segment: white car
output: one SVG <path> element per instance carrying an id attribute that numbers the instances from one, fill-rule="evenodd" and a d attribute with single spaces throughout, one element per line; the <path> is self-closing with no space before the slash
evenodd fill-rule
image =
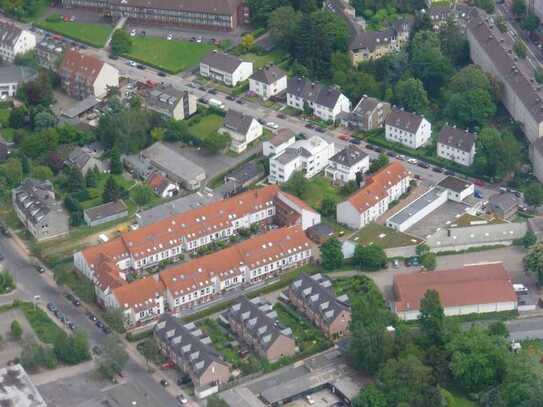
<path id="1" fill-rule="evenodd" d="M 279 125 L 273 122 L 269 122 L 265 124 L 267 125 L 266 126 L 271 128 L 274 129 L 278 129 L 279 127 Z"/>
<path id="2" fill-rule="evenodd" d="M 196 40 L 197 43 L 201 43 L 202 42 L 202 38 L 200 35 Z"/>
<path id="3" fill-rule="evenodd" d="M 417 160 L 413 158 L 411 158 L 407 160 L 408 163 L 413 164 L 417 164 Z"/>
<path id="4" fill-rule="evenodd" d="M 130 59 L 127 63 L 129 66 L 134 67 L 136 66 L 136 62 L 135 62 L 131 60 Z"/>
<path id="5" fill-rule="evenodd" d="M 188 403 L 188 401 L 183 394 L 181 394 L 177 396 L 176 399 L 180 405 L 184 405 Z"/>
<path id="6" fill-rule="evenodd" d="M 137 36 L 136 35 L 136 30 L 134 29 L 133 28 L 130 32 L 130 36 L 133 37 Z"/>
<path id="7" fill-rule="evenodd" d="M 315 404 L 315 399 L 314 401 L 310 395 L 306 395 L 305 398 L 308 404 L 311 405 Z"/>
<path id="8" fill-rule="evenodd" d="M 168 39 L 166 40 L 171 40 L 173 39 L 173 35 L 170 31 L 170 33 L 168 33 L 166 38 Z"/>

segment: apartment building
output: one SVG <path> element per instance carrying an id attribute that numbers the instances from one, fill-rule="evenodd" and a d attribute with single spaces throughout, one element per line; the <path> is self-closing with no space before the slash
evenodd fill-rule
<path id="1" fill-rule="evenodd" d="M 475 157 L 476 149 L 475 140 L 476 142 L 476 135 L 466 130 L 463 130 L 448 126 L 444 126 L 439 134 L 437 142 L 437 153 L 438 157 L 447 159 L 468 167 L 472 165 Z"/>
<path id="2" fill-rule="evenodd" d="M 212 347 L 212 343 L 209 337 L 205 336 L 199 328 L 193 323 L 184 324 L 179 320 L 169 315 L 163 315 L 155 326 L 153 332 L 154 337 L 158 344 L 162 354 L 168 357 L 180 370 L 189 375 L 195 388 L 207 386 L 224 384 L 228 382 L 231 373 L 229 364 L 225 362 L 216 350 Z"/>
<path id="3" fill-rule="evenodd" d="M 198 1 L 194 0 L 166 0 L 152 3 L 142 0 L 62 0 L 62 6 L 66 8 L 89 8 L 101 11 L 106 16 L 117 18 L 126 17 L 130 20 L 142 23 L 160 25 L 170 25 L 214 31 L 235 31 L 239 26 L 249 22 L 249 11 L 247 5 L 241 0 L 229 0 L 225 1 L 213 0 Z"/>
<path id="4" fill-rule="evenodd" d="M 56 71 L 59 64 L 61 62 L 64 50 L 66 47 L 66 43 L 60 37 L 53 35 L 47 35 L 36 45 L 36 54 L 37 60 L 39 65 L 49 70 Z"/>
<path id="5" fill-rule="evenodd" d="M 244 61 L 234 56 L 214 51 L 210 53 L 200 61 L 200 75 L 223 83 L 229 86 L 235 87 L 239 83 L 249 79 L 249 78 L 253 73 L 253 63 Z"/>
<path id="6" fill-rule="evenodd" d="M 287 86 L 287 75 L 283 70 L 274 65 L 266 66 L 257 70 L 249 79 L 249 90 L 265 100 L 277 95 L 286 90 Z"/>
<path id="7" fill-rule="evenodd" d="M 325 121 L 331 121 L 335 122 L 340 114 L 344 112 L 348 113 L 351 109 L 351 104 L 348 98 L 335 87 L 326 86 L 312 82 L 302 77 L 295 77 L 287 80 L 287 105 L 302 111 L 310 109 L 313 115 Z"/>
<path id="8" fill-rule="evenodd" d="M 145 92 L 144 97 L 145 106 L 149 109 L 157 112 L 165 116 L 175 120 L 183 120 L 193 115 L 197 110 L 197 99 L 195 95 L 186 91 L 181 91 L 171 86 L 161 87 L 163 86 Z"/>
<path id="9" fill-rule="evenodd" d="M 69 234 L 69 217 L 63 207 L 61 202 L 56 200 L 55 196 L 54 187 L 50 181 L 41 181 L 30 178 L 24 180 L 20 186 L 12 190 L 12 203 L 15 213 L 19 219 L 36 240 L 39 241 L 61 237 Z"/>
<path id="10" fill-rule="evenodd" d="M 269 303 L 260 297 L 249 300 L 247 297 L 243 296 L 226 311 L 225 315 L 233 332 L 244 342 L 250 346 L 261 358 L 264 358 L 270 362 L 274 362 L 284 357 L 293 356 L 296 352 L 296 344 L 293 338 L 291 329 L 283 327 L 277 322 L 277 314 Z"/>
<path id="11" fill-rule="evenodd" d="M 325 169 L 329 162 L 329 160 L 335 153 L 335 147 L 334 143 L 329 143 L 317 136 L 314 136 L 309 139 L 298 140 L 282 152 L 278 154 L 271 156 L 269 160 L 270 172 L 268 179 L 269 183 L 282 183 L 288 181 L 294 172 L 302 171 L 307 179 L 314 176 Z"/>
<path id="12" fill-rule="evenodd" d="M 360 148 L 350 144 L 342 150 L 331 157 L 325 171 L 325 175 L 329 177 L 336 183 L 345 183 L 356 180 L 357 174 L 364 174 L 369 170 L 370 162 L 369 155 L 365 154 Z"/>
<path id="13" fill-rule="evenodd" d="M 174 313 L 211 301 L 227 291 L 237 288 L 243 288 L 270 278 L 277 276 L 286 270 L 306 264 L 312 260 L 312 247 L 300 225 L 275 229 L 214 253 L 193 259 L 161 272 L 159 278 L 165 288 L 166 300 L 169 310 Z"/>
<path id="14" fill-rule="evenodd" d="M 263 141 L 262 145 L 263 147 L 263 153 L 264 157 L 269 157 L 273 155 L 277 155 L 281 153 L 285 150 L 290 146 L 295 143 L 296 137 L 294 133 L 290 129 L 282 128 L 277 130 L 272 138 L 268 140 Z"/>
<path id="15" fill-rule="evenodd" d="M 382 101 L 378 99 L 364 95 L 358 103 L 351 113 L 344 115 L 341 119 L 343 125 L 355 129 L 366 131 L 379 128 L 383 128 L 386 119 L 391 111 L 391 107 L 390 103 Z"/>
<path id="16" fill-rule="evenodd" d="M 230 109 L 226 113 L 223 126 L 217 131 L 222 134 L 228 134 L 231 138 L 230 149 L 238 154 L 244 152 L 249 144 L 263 135 L 263 126 L 252 116 Z"/>
<path id="17" fill-rule="evenodd" d="M 4 100 L 9 97 L 10 98 L 15 97 L 18 89 L 21 85 L 36 78 L 38 73 L 33 69 L 29 67 L 13 65 L 5 65 L 0 67 L 0 99 Z"/>
<path id="18" fill-rule="evenodd" d="M 530 144 L 535 143 L 543 134 L 543 94 L 542 87 L 533 78 L 533 69 L 527 61 L 519 60 L 512 51 L 513 43 L 509 35 L 501 33 L 494 23 L 493 19 L 481 10 L 473 8 L 470 12 L 470 18 L 467 25 L 467 36 L 470 46 L 470 54 L 472 61 L 478 65 L 486 72 L 490 74 L 503 85 L 501 101 L 515 121 L 519 122 Z M 543 164 L 535 162 L 541 158 L 535 151 L 535 147 L 531 145 L 531 156 L 535 170 L 534 174 L 543 182 L 543 171 L 538 170 Z"/>
<path id="19" fill-rule="evenodd" d="M 385 121 L 385 137 L 387 140 L 399 143 L 410 148 L 416 149 L 426 144 L 431 139 L 431 123 L 423 117 L 406 111 L 396 109 L 392 109 Z"/>
<path id="20" fill-rule="evenodd" d="M 95 57 L 82 54 L 75 50 L 70 49 L 65 51 L 62 61 L 58 68 L 58 73 L 60 77 L 62 89 L 71 97 L 82 100 L 90 96 L 101 97 L 106 96 L 109 88 L 114 87 L 119 87 L 119 70 Z"/>
<path id="21" fill-rule="evenodd" d="M 20 28 L 13 24 L 6 21 L 0 21 L 0 59 L 5 62 L 13 62 L 16 56 L 32 50 L 36 47 L 36 36 L 31 32 Z"/>
<path id="22" fill-rule="evenodd" d="M 320 329 L 326 337 L 335 340 L 345 335 L 349 335 L 349 324 L 351 320 L 351 313 L 348 296 L 344 295 L 338 297 L 334 294 L 331 281 L 326 277 L 321 274 L 309 275 L 305 273 L 301 273 L 299 277 L 292 282 L 287 290 L 287 295 L 291 303 Z"/>
<path id="23" fill-rule="evenodd" d="M 336 216 L 338 223 L 346 225 L 353 229 L 359 229 L 373 221 L 383 214 L 388 210 L 390 203 L 400 198 L 408 190 L 411 178 L 411 173 L 398 161 L 394 161 L 371 176 L 367 178 L 361 188 L 344 201 L 337 205 L 337 212 Z"/>

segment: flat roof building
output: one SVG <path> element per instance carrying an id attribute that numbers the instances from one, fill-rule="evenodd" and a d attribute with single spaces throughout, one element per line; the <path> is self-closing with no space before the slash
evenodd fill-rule
<path id="1" fill-rule="evenodd" d="M 120 219 L 128 216 L 128 209 L 126 205 L 121 199 L 117 201 L 109 202 L 101 205 L 86 209 L 85 209 L 83 213 L 85 222 L 90 226 L 94 226 Z"/>
<path id="2" fill-rule="evenodd" d="M 7 367 L 0 368 L 0 406 L 5 407 L 47 407 L 47 405 L 28 375 L 20 364 Z"/>

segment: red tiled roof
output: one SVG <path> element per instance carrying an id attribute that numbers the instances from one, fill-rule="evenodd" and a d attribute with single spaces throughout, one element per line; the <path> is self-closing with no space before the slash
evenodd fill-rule
<path id="1" fill-rule="evenodd" d="M 398 161 L 394 161 L 377 172 L 374 175 L 367 178 L 364 185 L 347 199 L 353 206 L 356 209 L 361 213 L 372 207 L 387 196 L 387 190 L 391 187 L 396 184 L 409 175 L 409 171 Z"/>
<path id="2" fill-rule="evenodd" d="M 482 304 L 489 304 L 499 302 L 513 302 L 517 300 L 509 275 L 501 262 L 488 264 L 464 266 L 463 268 L 432 272 L 421 272 L 405 274 L 395 274 L 394 279 L 394 290 L 396 298 L 395 310 L 399 312 L 419 309 L 420 302 L 429 288 L 438 291 L 443 307 L 449 307 Z"/>
<path id="3" fill-rule="evenodd" d="M 310 242 L 300 226 L 296 225 L 288 228 L 281 228 L 256 236 L 223 250 L 190 261 L 169 269 L 160 274 L 160 279 L 171 293 L 176 296 L 180 294 L 191 292 L 201 287 L 209 286 L 213 278 L 224 280 L 241 274 L 240 266 L 247 266 L 252 269 L 278 260 L 292 253 L 297 253 L 310 247 Z"/>
<path id="4" fill-rule="evenodd" d="M 80 76 L 85 78 L 89 81 L 93 83 L 100 72 L 104 64 L 104 62 L 99 59 L 92 56 L 82 54 L 72 49 L 69 49 L 65 51 L 61 64 L 59 68 L 61 72 L 68 72 L 72 76 Z"/>
<path id="5" fill-rule="evenodd" d="M 133 282 L 114 289 L 112 292 L 118 303 L 121 309 L 133 308 L 137 311 L 155 306 L 155 297 L 164 295 L 164 288 L 163 284 L 152 277 L 148 277 L 133 281 Z"/>

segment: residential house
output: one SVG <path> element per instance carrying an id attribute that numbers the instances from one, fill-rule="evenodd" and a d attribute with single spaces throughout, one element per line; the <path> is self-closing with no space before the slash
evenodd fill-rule
<path id="1" fill-rule="evenodd" d="M 268 140 L 263 141 L 262 145 L 263 147 L 263 153 L 264 157 L 268 157 L 273 155 L 277 155 L 284 151 L 288 147 L 295 143 L 296 139 L 294 132 L 291 130 L 286 128 L 282 128 L 277 130 L 272 138 Z"/>
<path id="2" fill-rule="evenodd" d="M 351 144 L 350 144 L 330 158 L 329 163 L 325 171 L 325 175 L 331 178 L 335 182 L 342 183 L 346 183 L 350 181 L 356 181 L 357 175 L 366 173 L 369 169 L 370 163 L 369 156 L 359 148 Z"/>
<path id="3" fill-rule="evenodd" d="M 157 319 L 165 312 L 164 288 L 160 281 L 152 277 L 144 277 L 125 284 L 112 290 L 112 295 L 108 297 L 111 302 L 105 304 L 107 309 L 120 309 L 123 314 L 125 327 L 132 327 L 141 325 Z"/>
<path id="4" fill-rule="evenodd" d="M 179 188 L 177 184 L 169 180 L 165 175 L 158 171 L 154 171 L 148 178 L 147 183 L 152 190 L 161 198 L 171 198 L 179 193 Z"/>
<path id="5" fill-rule="evenodd" d="M 36 45 L 36 55 L 38 64 L 43 67 L 52 71 L 56 71 L 62 59 L 64 51 L 67 46 L 65 41 L 58 36 L 54 35 L 47 35 Z"/>
<path id="6" fill-rule="evenodd" d="M 36 78 L 38 73 L 33 69 L 28 67 L 13 65 L 0 66 L 0 100 L 4 100 L 9 97 L 10 98 L 15 96 L 20 85 Z"/>
<path id="7" fill-rule="evenodd" d="M 301 273 L 290 285 L 287 290 L 287 295 L 292 304 L 321 330 L 325 336 L 331 339 L 338 339 L 343 336 L 349 334 L 349 326 L 351 319 L 351 313 L 348 296 L 344 295 L 337 297 L 333 291 L 331 281 L 326 277 L 321 274 L 309 275 L 305 273 Z"/>
<path id="8" fill-rule="evenodd" d="M 75 147 L 69 154 L 65 164 L 69 166 L 77 168 L 85 176 L 90 169 L 97 169 L 101 173 L 109 171 L 109 161 L 100 159 L 103 151 L 94 149 L 88 146 L 81 147 Z"/>
<path id="9" fill-rule="evenodd" d="M 157 142 L 152 145 L 141 152 L 142 157 L 148 159 L 152 166 L 162 171 L 172 180 L 180 184 L 187 190 L 192 191 L 199 189 L 203 182 L 206 178 L 206 174 L 203 168 L 186 158 L 172 146 L 159 142 Z"/>
<path id="10" fill-rule="evenodd" d="M 125 167 L 130 173 L 143 180 L 147 180 L 156 170 L 151 163 L 151 161 L 143 156 L 141 152 L 139 154 L 125 155 L 122 156 L 121 159 Z"/>
<path id="11" fill-rule="evenodd" d="M 200 75 L 223 83 L 229 86 L 235 87 L 239 83 L 249 79 L 253 72 L 253 63 L 244 61 L 234 56 L 214 51 L 213 51 L 201 60 L 200 65 Z"/>
<path id="12" fill-rule="evenodd" d="M 391 111 L 391 107 L 390 103 L 382 101 L 378 99 L 364 95 L 360 100 L 352 112 L 342 117 L 342 124 L 351 128 L 366 131 L 379 128 L 383 128 L 385 124 L 385 121 Z"/>
<path id="13" fill-rule="evenodd" d="M 307 236 L 314 242 L 320 245 L 324 244 L 326 241 L 335 236 L 335 230 L 329 225 L 325 223 L 319 223 L 307 229 L 306 232 Z"/>
<path id="14" fill-rule="evenodd" d="M 230 290 L 243 288 L 279 275 L 287 270 L 309 263 L 312 258 L 312 247 L 300 225 L 290 227 L 279 228 L 260 235 L 256 235 L 235 245 L 208 255 L 196 258 L 169 268 L 160 273 L 159 277 L 166 290 L 166 300 L 170 311 L 176 313 L 210 301 Z"/>
<path id="15" fill-rule="evenodd" d="M 440 132 L 437 141 L 437 156 L 443 158 L 453 161 L 458 164 L 466 166 L 471 166 L 474 160 L 476 151 L 476 147 L 475 143 L 476 139 L 476 135 L 467 131 L 448 126 L 444 126 Z"/>
<path id="16" fill-rule="evenodd" d="M 15 213 L 20 220 L 37 241 L 41 241 L 66 236 L 69 231 L 69 217 L 63 207 L 61 202 L 56 200 L 53 186 L 50 181 L 41 181 L 30 178 L 26 178 L 20 186 L 12 190 L 12 202 Z"/>
<path id="17" fill-rule="evenodd" d="M 517 198 L 513 193 L 507 192 L 502 192 L 495 194 L 490 197 L 488 203 L 490 210 L 497 216 L 502 219 L 510 219 L 514 217 L 518 210 L 519 202 Z"/>
<path id="18" fill-rule="evenodd" d="M 323 171 L 328 164 L 330 158 L 335 154 L 335 147 L 334 143 L 329 143 L 317 136 L 314 136 L 309 139 L 303 139 L 296 142 L 279 154 L 271 156 L 269 160 L 270 172 L 268 179 L 270 183 L 282 183 L 288 181 L 292 174 L 299 171 L 303 171 L 305 178 L 310 178 Z"/>
<path id="19" fill-rule="evenodd" d="M 0 58 L 2 61 L 11 63 L 14 62 L 16 56 L 32 50 L 36 47 L 36 36 L 31 32 L 25 29 L 20 28 L 14 24 L 5 20 L 0 22 Z"/>
<path id="20" fill-rule="evenodd" d="M 107 16 L 117 19 L 125 17 L 134 22 L 142 24 L 156 24 L 170 26 L 177 26 L 191 29 L 215 31 L 235 31 L 242 25 L 249 23 L 249 10 L 247 4 L 241 0 L 232 0 L 224 1 L 208 0 L 204 1 L 184 0 L 178 1 L 168 0 L 157 3 L 151 3 L 139 0 L 61 0 L 62 7 L 69 8 L 87 8 L 96 10 Z"/>
<path id="21" fill-rule="evenodd" d="M 399 143 L 410 148 L 416 149 L 426 144 L 431 139 L 431 124 L 423 116 L 397 109 L 393 109 L 390 113 L 385 121 L 385 137 L 387 140 Z"/>
<path id="22" fill-rule="evenodd" d="M 157 112 L 175 120 L 183 120 L 193 115 L 197 110 L 197 99 L 195 95 L 186 91 L 182 91 L 170 86 L 160 87 L 145 91 L 144 96 L 145 106 L 149 109 Z"/>
<path id="23" fill-rule="evenodd" d="M 85 99 L 90 96 L 103 97 L 107 95 L 109 89 L 113 87 L 119 87 L 119 71 L 112 66 L 102 61 L 96 57 L 82 54 L 75 50 L 69 49 L 64 52 L 63 58 L 58 68 L 58 73 L 60 77 L 62 89 L 71 97 L 81 100 Z"/>
<path id="24" fill-rule="evenodd" d="M 155 326 L 153 332 L 155 338 L 162 353 L 170 359 L 181 371 L 190 376 L 192 382 L 195 388 L 227 383 L 230 377 L 230 367 L 215 350 L 209 337 L 205 336 L 199 328 L 193 323 L 184 324 L 179 320 L 170 315 L 163 315 Z"/>
<path id="25" fill-rule="evenodd" d="M 230 135 L 231 139 L 230 149 L 236 153 L 240 153 L 244 152 L 249 144 L 259 138 L 263 133 L 263 129 L 262 124 L 257 121 L 254 117 L 231 109 L 229 109 L 226 114 L 223 126 L 217 132 Z"/>
<path id="26" fill-rule="evenodd" d="M 128 216 L 128 209 L 126 205 L 121 199 L 117 201 L 107 202 L 107 203 L 90 208 L 84 210 L 83 212 L 85 223 L 91 227 L 110 222 L 124 218 Z"/>
<path id="27" fill-rule="evenodd" d="M 474 184 L 472 182 L 452 176 L 447 176 L 438 183 L 437 185 L 447 190 L 448 194 L 447 199 L 457 202 L 464 202 L 468 197 L 473 196 L 475 188 Z"/>
<path id="28" fill-rule="evenodd" d="M 330 121 L 335 122 L 342 112 L 350 112 L 351 108 L 351 104 L 348 98 L 337 89 L 335 87 L 331 87 L 312 82 L 302 77 L 295 77 L 287 80 L 287 105 L 301 111 L 309 109 L 313 115 L 325 121 Z"/>
<path id="29" fill-rule="evenodd" d="M 234 195 L 242 191 L 247 188 L 252 184 L 254 184 L 261 179 L 265 177 L 265 173 L 263 167 L 257 162 L 253 160 L 243 164 L 227 174 L 224 178 L 224 184 L 216 189 L 216 192 L 221 192 L 225 197 Z"/>
<path id="30" fill-rule="evenodd" d="M 287 89 L 287 75 L 283 70 L 274 65 L 270 66 L 266 66 L 257 70 L 249 79 L 249 90 L 263 98 L 265 100 L 278 95 Z"/>
<path id="31" fill-rule="evenodd" d="M 366 179 L 360 189 L 353 194 L 344 201 L 337 205 L 337 213 L 336 215 L 338 223 L 346 225 L 353 229 L 359 229 L 363 227 L 376 219 L 387 211 L 391 202 L 398 200 L 402 195 L 408 191 L 411 178 L 411 173 L 398 161 L 394 161 Z"/>
<path id="32" fill-rule="evenodd" d="M 270 362 L 274 362 L 284 357 L 293 356 L 296 352 L 296 344 L 292 334 L 292 330 L 281 326 L 277 320 L 277 314 L 269 303 L 259 297 L 249 300 L 247 297 L 243 296 L 234 302 L 234 304 L 225 313 L 231 329 L 240 339 L 251 347 L 255 351 L 258 356 L 263 358 Z"/>
<path id="33" fill-rule="evenodd" d="M 513 288 L 511 277 L 501 263 L 489 263 L 487 264 L 468 265 L 458 269 L 428 272 L 404 273 L 395 273 L 393 287 L 395 299 L 393 306 L 394 311 L 401 320 L 416 320 L 420 314 L 420 303 L 429 289 L 437 291 L 446 316 L 456 316 L 477 313 L 486 313 L 506 311 L 511 311 L 517 309 L 517 296 Z"/>

